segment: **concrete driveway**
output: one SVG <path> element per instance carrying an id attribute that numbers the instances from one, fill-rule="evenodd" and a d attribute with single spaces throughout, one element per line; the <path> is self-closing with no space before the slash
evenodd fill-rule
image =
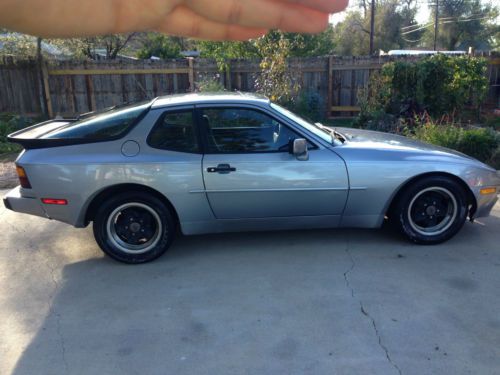
<path id="1" fill-rule="evenodd" d="M 461 233 L 446 244 L 432 247 L 415 246 L 386 230 L 328 230 L 214 235 L 179 238 L 169 252 L 154 263 L 137 266 L 127 266 L 103 257 L 94 242 L 91 229 L 75 229 L 60 223 L 0 210 L 0 374 L 260 374 L 500 374 L 500 208 L 497 204 L 493 216 L 474 224 L 467 223 Z"/>

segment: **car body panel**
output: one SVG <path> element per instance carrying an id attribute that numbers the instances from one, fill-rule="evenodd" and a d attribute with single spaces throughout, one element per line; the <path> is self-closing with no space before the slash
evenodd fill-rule
<path id="1" fill-rule="evenodd" d="M 401 136 L 365 130 L 337 128 L 350 139 L 344 145 L 333 148 L 335 152 L 345 160 L 349 174 L 351 188 L 358 188 L 351 190 L 342 221 L 342 226 L 351 227 L 356 226 L 367 227 L 377 227 L 381 225 L 392 199 L 401 188 L 410 180 L 428 174 L 448 174 L 460 179 L 470 190 L 477 200 L 477 208 L 474 217 L 480 217 L 489 212 L 484 206 L 493 205 L 496 200 L 496 194 L 485 196 L 481 195 L 479 191 L 483 187 L 500 185 L 500 180 L 496 171 L 482 163 L 458 152 L 441 147 L 427 144 Z"/>
<path id="2" fill-rule="evenodd" d="M 204 155 L 203 172 L 207 195 L 216 218 L 221 219 L 280 217 L 300 216 L 341 215 L 347 198 L 348 188 L 347 174 L 343 160 L 328 149 L 315 149 L 309 151 L 309 160 L 300 161 L 288 153 L 224 154 Z M 235 168 L 236 172 L 224 173 L 208 173 L 208 168 L 226 163 Z"/>
<path id="3" fill-rule="evenodd" d="M 16 211 L 48 217 L 79 227 L 87 225 L 86 213 L 93 199 L 106 189 L 125 184 L 135 184 L 153 189 L 167 198 L 177 213 L 182 232 L 186 234 L 233 231 L 331 227 L 379 227 L 393 198 L 403 186 L 414 178 L 429 173 L 445 173 L 463 181 L 475 198 L 475 217 L 488 215 L 497 198 L 497 194 L 481 195 L 480 188 L 492 186 L 500 190 L 500 178 L 497 172 L 484 164 L 459 153 L 389 134 L 348 129 L 339 129 L 348 139 L 342 144 L 329 142 L 329 137 L 310 130 L 270 105 L 269 100 L 259 96 L 226 93 L 220 95 L 190 94 L 161 98 L 154 101 L 148 113 L 123 138 L 109 141 L 28 150 L 20 154 L 16 163 L 24 168 L 34 189 L 16 189 L 7 195 L 7 203 Z M 240 154 L 212 154 L 179 152 L 156 149 L 148 145 L 147 136 L 157 120 L 164 111 L 187 109 L 195 111 L 200 106 L 222 106 L 257 108 L 276 118 L 308 140 L 314 147 L 309 150 L 309 160 L 300 161 L 287 152 Z M 206 173 L 206 169 L 224 163 L 231 164 L 237 171 L 226 174 Z M 40 203 L 40 198 L 63 198 L 69 200 L 67 205 L 46 205 Z"/>

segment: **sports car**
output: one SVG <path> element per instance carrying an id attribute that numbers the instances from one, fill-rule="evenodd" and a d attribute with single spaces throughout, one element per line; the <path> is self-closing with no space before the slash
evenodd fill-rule
<path id="1" fill-rule="evenodd" d="M 92 222 L 95 239 L 104 252 L 116 260 L 129 263 L 139 263 L 153 260 L 166 252 L 177 234 L 191 235 L 216 232 L 348 227 L 378 228 L 387 220 L 393 223 L 413 242 L 428 245 L 447 241 L 460 230 L 466 220 L 488 215 L 495 204 L 500 187 L 500 176 L 496 170 L 466 155 L 396 135 L 349 128 L 333 128 L 310 122 L 261 96 L 238 92 L 234 93 L 197 93 L 167 96 L 122 107 L 115 107 L 69 119 L 61 118 L 37 124 L 9 135 L 8 139 L 25 147 L 16 162 L 20 185 L 5 195 L 4 206 L 14 211 L 56 220 L 78 227 L 84 227 Z"/>

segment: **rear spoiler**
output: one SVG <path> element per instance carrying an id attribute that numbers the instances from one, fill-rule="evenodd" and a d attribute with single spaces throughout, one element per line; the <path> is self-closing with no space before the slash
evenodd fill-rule
<path id="1" fill-rule="evenodd" d="M 19 144 L 26 149 L 42 148 L 49 147 L 56 147 L 68 144 L 69 139 L 54 139 L 46 138 L 48 139 L 39 138 L 46 134 L 78 120 L 74 118 L 70 119 L 58 119 L 50 120 L 36 124 L 12 133 L 7 136 L 7 140 L 10 142 Z"/>

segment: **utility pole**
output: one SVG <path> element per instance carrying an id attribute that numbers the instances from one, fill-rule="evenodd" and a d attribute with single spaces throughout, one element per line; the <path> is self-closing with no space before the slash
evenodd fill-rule
<path id="1" fill-rule="evenodd" d="M 375 12 L 375 0 L 371 0 L 371 11 L 370 17 L 371 15 L 370 24 L 370 43 L 369 47 L 370 55 L 373 55 L 374 53 L 374 32 Z"/>
<path id="2" fill-rule="evenodd" d="M 434 27 L 434 46 L 433 48 L 435 52 L 437 49 L 437 44 L 438 30 L 439 12 L 439 0 L 436 0 L 435 16 Z"/>

